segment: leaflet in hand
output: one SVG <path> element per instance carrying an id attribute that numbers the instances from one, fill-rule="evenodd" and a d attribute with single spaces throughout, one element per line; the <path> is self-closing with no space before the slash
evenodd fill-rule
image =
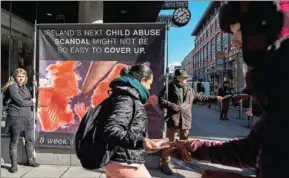
<path id="1" fill-rule="evenodd" d="M 169 139 L 167 138 L 163 139 L 159 139 L 155 142 L 158 148 L 161 149 L 169 147 L 169 143 L 168 145 L 169 141 Z"/>

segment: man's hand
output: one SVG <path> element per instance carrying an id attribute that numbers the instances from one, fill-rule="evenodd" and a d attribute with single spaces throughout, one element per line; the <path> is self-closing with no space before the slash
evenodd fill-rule
<path id="1" fill-rule="evenodd" d="M 217 100 L 220 101 L 221 101 L 225 98 L 221 96 L 217 96 Z"/>
<path id="2" fill-rule="evenodd" d="M 147 151 L 153 151 L 157 150 L 158 146 L 157 145 L 153 140 L 146 138 L 145 138 L 143 142 L 144 149 Z"/>
<path id="3" fill-rule="evenodd" d="M 176 112 L 177 112 L 181 110 L 181 107 L 179 105 L 173 104 L 175 105 L 171 108 Z"/>
<path id="4" fill-rule="evenodd" d="M 37 87 L 38 85 L 37 84 L 37 80 L 33 80 L 33 86 Z"/>

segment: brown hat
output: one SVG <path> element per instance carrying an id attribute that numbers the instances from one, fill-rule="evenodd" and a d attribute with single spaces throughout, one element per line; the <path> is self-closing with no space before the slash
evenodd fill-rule
<path id="1" fill-rule="evenodd" d="M 187 74 L 186 70 L 184 69 L 176 69 L 174 73 L 174 77 L 181 77 L 190 78 L 191 76 Z"/>

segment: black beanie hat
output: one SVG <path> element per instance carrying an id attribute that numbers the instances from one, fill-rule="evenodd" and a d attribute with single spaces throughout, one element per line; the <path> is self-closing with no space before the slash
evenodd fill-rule
<path id="1" fill-rule="evenodd" d="M 248 33 L 253 34 L 266 34 L 268 44 L 270 44 L 274 41 L 277 40 L 278 36 L 281 31 L 283 24 L 283 16 L 282 12 L 277 11 L 276 3 L 270 1 L 266 2 L 256 2 L 258 1 L 251 2 L 248 5 L 247 13 L 241 13 L 241 4 L 246 2 L 230 1 L 220 7 L 219 12 L 219 23 L 220 27 L 223 32 L 232 33 L 230 29 L 230 24 L 241 23 L 242 34 L 249 35 Z M 264 25 L 261 23 L 265 22 Z"/>
<path id="2" fill-rule="evenodd" d="M 228 33 L 232 33 L 230 29 L 230 25 L 241 21 L 241 15 L 240 6 L 240 2 L 232 1 L 233 2 L 229 2 L 221 6 L 219 10 L 219 25 L 222 31 Z"/>

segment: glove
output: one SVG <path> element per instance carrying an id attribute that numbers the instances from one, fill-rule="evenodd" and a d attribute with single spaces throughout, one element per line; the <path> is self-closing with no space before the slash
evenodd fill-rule
<path id="1" fill-rule="evenodd" d="M 178 105 L 174 104 L 172 108 L 175 112 L 177 112 L 181 110 L 181 107 Z"/>

